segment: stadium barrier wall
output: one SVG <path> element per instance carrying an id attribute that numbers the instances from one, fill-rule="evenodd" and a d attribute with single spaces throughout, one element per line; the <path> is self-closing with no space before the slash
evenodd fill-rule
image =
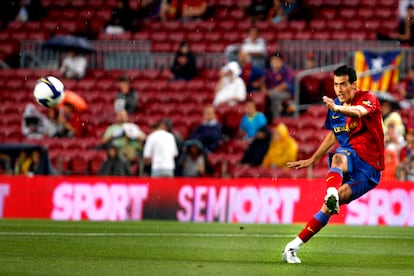
<path id="1" fill-rule="evenodd" d="M 325 193 L 324 179 L 267 179 L 263 178 L 247 179 L 191 178 L 159 179 L 126 177 L 55 177 L 37 176 L 33 177 L 13 176 L 0 176 L 0 217 L 6 219 L 12 218 L 25 219 L 76 220 L 111 221 L 162 219 L 174 220 L 185 222 L 257 223 L 280 224 L 304 223 L 319 209 Z M 346 206 L 341 206 L 339 215 L 333 217 L 331 222 L 340 224 L 361 225 L 414 226 L 414 183 L 385 181 L 363 197 Z"/>

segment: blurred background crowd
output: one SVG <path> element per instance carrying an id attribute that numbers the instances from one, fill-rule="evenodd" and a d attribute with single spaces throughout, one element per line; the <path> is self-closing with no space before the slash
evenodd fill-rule
<path id="1" fill-rule="evenodd" d="M 110 175 L 168 177 L 279 177 L 306 178 L 326 176 L 327 158 L 308 170 L 298 171 L 287 170 L 285 163 L 309 156 L 325 136 L 324 123 L 326 108 L 319 103 L 322 95 L 334 96 L 330 65 L 336 62 L 332 49 L 312 50 L 311 43 L 318 42 L 335 45 L 358 45 L 346 50 L 347 55 L 339 57 L 339 61 L 348 62 L 352 51 L 363 50 L 364 45 L 379 45 L 380 49 L 405 51 L 398 71 L 398 78 L 383 91 L 378 91 L 383 108 L 387 150 L 387 169 L 384 173 L 385 179 L 414 180 L 414 131 L 412 102 L 414 87 L 413 32 L 414 8 L 409 1 L 268 0 L 141 0 L 22 0 L 1 2 L 0 7 L 0 36 L 3 42 L 0 51 L 0 93 L 3 103 L 0 107 L 0 170 L 2 174 Z M 56 108 L 45 109 L 35 103 L 31 92 L 37 79 L 49 75 L 57 76 L 65 85 L 65 101 Z M 151 65 L 129 64 L 151 58 Z M 40 46 L 37 52 L 27 46 Z M 297 51 L 288 45 L 301 45 Z M 149 49 L 134 49 L 149 44 Z M 283 48 L 283 43 L 287 43 L 289 49 Z"/>

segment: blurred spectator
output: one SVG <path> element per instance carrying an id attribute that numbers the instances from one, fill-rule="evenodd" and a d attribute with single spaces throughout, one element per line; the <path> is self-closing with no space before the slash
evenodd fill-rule
<path id="1" fill-rule="evenodd" d="M 33 104 L 29 103 L 25 107 L 22 118 L 22 133 L 26 138 L 33 139 L 41 139 L 49 135 L 46 128 L 47 120 L 46 116 L 39 111 L 37 109 Z"/>
<path id="2" fill-rule="evenodd" d="M 63 60 L 62 64 L 59 70 L 61 76 L 68 79 L 81 79 L 85 76 L 87 67 L 87 59 L 83 56 L 76 52 L 77 51 L 73 49 L 69 51 L 67 55 Z"/>
<path id="3" fill-rule="evenodd" d="M 280 122 L 272 131 L 272 139 L 268 150 L 262 162 L 262 167 L 267 168 L 287 168 L 286 163 L 293 161 L 297 161 L 298 151 L 298 144 L 296 140 L 291 136 L 290 137 L 289 131 L 286 125 Z"/>
<path id="4" fill-rule="evenodd" d="M 151 166 L 151 177 L 173 177 L 175 169 L 175 159 L 178 155 L 178 150 L 176 142 L 173 134 L 168 131 L 168 126 L 163 119 L 155 127 L 154 131 L 148 135 L 144 148 L 143 154 L 146 165 Z"/>
<path id="5" fill-rule="evenodd" d="M 16 159 L 14 165 L 14 174 L 19 175 L 26 175 L 28 172 L 28 164 L 30 164 L 30 157 L 27 151 L 22 149 L 23 150 L 20 150 L 19 154 Z"/>
<path id="6" fill-rule="evenodd" d="M 398 158 L 397 153 L 393 150 L 389 149 L 385 149 L 384 156 L 385 168 L 381 176 L 381 180 L 397 180 L 397 178 Z"/>
<path id="7" fill-rule="evenodd" d="M 116 96 L 114 103 L 114 107 L 115 113 L 116 113 L 122 110 L 126 110 L 128 114 L 132 114 L 136 112 L 137 111 L 138 99 L 138 94 L 136 90 L 132 87 L 130 77 L 125 75 L 124 75 L 118 78 L 119 91 Z"/>
<path id="8" fill-rule="evenodd" d="M 388 34 L 384 33 L 378 33 L 376 37 L 380 40 L 397 40 L 404 44 L 410 45 L 414 45 L 414 5 L 410 4 L 409 4 L 406 9 L 406 16 L 403 18 L 401 18 L 399 23 L 398 30 L 394 32 Z"/>
<path id="9" fill-rule="evenodd" d="M 254 26 L 249 28 L 248 34 L 246 38 L 242 41 L 241 49 L 245 52 L 250 55 L 251 58 L 266 58 L 267 54 L 267 44 L 265 40 L 265 39 L 260 36 L 259 31 L 257 27 Z"/>
<path id="10" fill-rule="evenodd" d="M 269 18 L 271 22 L 276 23 L 283 21 L 301 20 L 301 19 L 305 20 L 309 20 L 309 11 L 307 11 L 303 4 L 301 0 L 274 0 L 273 5 L 269 13 Z"/>
<path id="11" fill-rule="evenodd" d="M 265 125 L 258 129 L 253 139 L 245 151 L 241 160 L 241 164 L 247 164 L 251 166 L 260 166 L 266 153 L 268 150 L 271 138 L 271 135 L 267 125 Z"/>
<path id="12" fill-rule="evenodd" d="M 46 13 L 46 11 L 40 0 L 20 0 L 18 5 L 17 12 L 14 19 L 21 22 L 33 21 L 41 19 Z"/>
<path id="13" fill-rule="evenodd" d="M 214 152 L 217 148 L 222 138 L 222 125 L 217 121 L 215 109 L 213 105 L 209 105 L 204 108 L 203 113 L 203 120 L 190 135 L 190 139 L 196 139 L 200 141 L 208 152 Z"/>
<path id="14" fill-rule="evenodd" d="M 250 140 L 254 138 L 255 137 L 257 133 L 262 127 L 267 125 L 267 120 L 265 116 L 262 112 L 258 111 L 257 111 L 255 102 L 250 99 L 246 101 L 245 106 L 245 113 L 242 117 L 240 123 L 240 130 L 243 136 L 243 138 Z"/>
<path id="15" fill-rule="evenodd" d="M 407 162 L 405 163 L 406 165 L 403 171 L 402 172 L 402 176 L 401 174 L 402 179 L 400 180 L 410 181 L 414 181 L 414 156 L 411 156 Z"/>
<path id="16" fill-rule="evenodd" d="M 317 67 L 317 63 L 316 61 L 315 54 L 312 52 L 307 52 L 305 56 L 305 64 L 304 69 L 313 69 Z"/>
<path id="17" fill-rule="evenodd" d="M 216 86 L 215 95 L 213 103 L 214 106 L 222 105 L 223 104 L 234 105 L 245 100 L 247 95 L 246 92 L 246 87 L 243 79 L 239 77 L 241 71 L 238 62 L 232 61 L 223 66 L 220 72 L 220 78 Z"/>
<path id="18" fill-rule="evenodd" d="M 194 78 L 197 74 L 196 57 L 191 50 L 190 46 L 187 41 L 181 41 L 178 50 L 176 51 L 172 66 L 171 71 L 175 80 L 190 80 Z"/>
<path id="19" fill-rule="evenodd" d="M 405 141 L 403 133 L 400 133 L 397 126 L 398 125 L 396 121 L 389 121 L 387 125 L 385 132 L 384 130 L 385 140 L 385 145 L 386 149 L 393 151 L 397 157 L 399 155 L 400 151 L 404 146 L 405 145 Z"/>
<path id="20" fill-rule="evenodd" d="M 249 6 L 247 7 L 246 12 L 247 16 L 254 21 L 263 21 L 267 20 L 268 16 L 273 4 L 272 0 L 252 0 Z"/>
<path id="21" fill-rule="evenodd" d="M 47 112 L 46 116 L 46 120 L 44 121 L 44 125 L 45 131 L 48 137 L 55 137 L 59 131 L 59 130 L 61 127 L 59 123 L 59 109 L 57 108 L 48 108 L 46 112 Z"/>
<path id="22" fill-rule="evenodd" d="M 80 112 L 76 110 L 73 104 L 69 103 L 64 103 L 62 107 L 59 112 L 58 122 L 60 126 L 58 132 L 56 136 L 59 137 L 83 137 L 85 133 L 84 123 L 81 118 Z"/>
<path id="23" fill-rule="evenodd" d="M 98 172 L 98 175 L 119 176 L 128 176 L 132 175 L 129 161 L 119 154 L 119 151 L 117 147 L 112 143 L 110 143 L 107 148 L 107 158 L 102 164 Z"/>
<path id="24" fill-rule="evenodd" d="M 167 1 L 157 0 L 140 0 L 139 3 L 137 14 L 137 19 L 142 20 L 147 18 L 151 19 L 155 19 L 159 17 L 160 15 L 160 11 L 162 4 Z"/>
<path id="25" fill-rule="evenodd" d="M 112 11 L 111 17 L 104 31 L 109 34 L 117 34 L 122 33 L 126 31 L 130 31 L 132 28 L 134 19 L 134 15 L 129 5 L 129 0 L 117 0 L 115 6 Z"/>
<path id="26" fill-rule="evenodd" d="M 161 21 L 175 20 L 175 19 L 179 18 L 180 14 L 180 5 L 179 0 L 161 0 L 159 15 Z"/>
<path id="27" fill-rule="evenodd" d="M 203 19 L 206 14 L 208 9 L 208 5 L 207 0 L 181 0 L 181 11 L 180 16 L 182 21 L 194 20 L 198 19 L 199 20 Z"/>
<path id="28" fill-rule="evenodd" d="M 409 126 L 406 132 L 405 139 L 406 143 L 405 144 L 401 149 L 399 155 L 399 162 L 397 171 L 398 179 L 402 180 L 406 180 L 407 169 L 409 166 L 410 161 L 414 156 L 414 128 Z"/>
<path id="29" fill-rule="evenodd" d="M 116 113 L 115 123 L 109 126 L 104 133 L 102 139 L 102 144 L 105 148 L 113 144 L 118 150 L 120 155 L 125 158 L 131 163 L 135 161 L 142 151 L 143 143 L 146 138 L 146 134 L 140 129 L 138 125 L 129 122 L 129 118 L 128 114 L 125 110 L 121 110 Z"/>
<path id="30" fill-rule="evenodd" d="M 178 163 L 179 171 L 178 175 L 181 175 L 187 177 L 196 177 L 205 176 L 206 172 L 206 157 L 204 153 L 204 148 L 200 141 L 195 139 L 191 139 L 184 142 L 182 152 Z"/>
<path id="31" fill-rule="evenodd" d="M 402 108 L 409 108 L 413 106 L 414 106 L 414 65 L 412 65 L 409 69 L 405 77 L 400 81 L 403 85 L 399 91 L 401 100 L 400 104 Z"/>
<path id="32" fill-rule="evenodd" d="M 405 136 L 405 126 L 403 122 L 402 118 L 399 112 L 397 111 L 400 107 L 398 101 L 386 92 L 379 92 L 378 96 L 381 104 L 382 115 L 384 124 L 384 134 L 387 135 L 389 126 L 392 124 L 396 131 L 396 135 L 401 136 Z M 387 93 L 386 96 L 382 93 Z"/>
<path id="33" fill-rule="evenodd" d="M 280 52 L 276 52 L 269 57 L 269 66 L 266 70 L 265 77 L 265 85 L 267 92 L 266 92 L 269 99 L 270 99 L 271 111 L 273 119 L 274 119 L 280 116 L 282 112 L 286 112 L 286 110 L 283 110 L 283 104 L 291 100 L 293 97 L 294 73 L 292 69 L 284 63 L 282 54 Z"/>
<path id="34" fill-rule="evenodd" d="M 262 67 L 257 65 L 253 64 L 252 60 L 250 56 L 247 52 L 242 49 L 240 49 L 238 53 L 238 60 L 240 64 L 241 68 L 241 76 L 246 86 L 247 92 L 251 92 L 262 91 L 264 87 L 265 73 Z"/>

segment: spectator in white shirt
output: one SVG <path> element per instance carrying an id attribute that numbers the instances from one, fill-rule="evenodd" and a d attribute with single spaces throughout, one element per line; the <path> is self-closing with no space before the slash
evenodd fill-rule
<path id="1" fill-rule="evenodd" d="M 238 63 L 233 61 L 225 65 L 221 70 L 220 74 L 220 78 L 216 87 L 216 92 L 213 104 L 215 106 L 221 105 L 221 104 L 236 105 L 237 103 L 245 101 L 247 94 L 246 90 L 246 86 L 242 78 L 240 77 L 241 69 Z"/>
<path id="2" fill-rule="evenodd" d="M 248 53 L 251 57 L 266 57 L 267 55 L 267 44 L 264 38 L 260 37 L 258 28 L 254 26 L 249 29 L 248 35 L 243 41 L 242 46 L 241 44 L 241 49 Z"/>
<path id="3" fill-rule="evenodd" d="M 178 150 L 174 136 L 168 130 L 168 124 L 163 120 L 159 122 L 155 129 L 152 133 L 148 135 L 144 148 L 143 154 L 146 165 L 151 165 L 151 177 L 174 177 L 175 165 L 175 157 L 178 156 Z"/>
<path id="4" fill-rule="evenodd" d="M 85 76 L 87 65 L 87 59 L 83 56 L 79 55 L 75 50 L 70 50 L 67 55 L 64 59 L 60 68 L 60 74 L 64 77 L 70 79 L 81 79 Z"/>

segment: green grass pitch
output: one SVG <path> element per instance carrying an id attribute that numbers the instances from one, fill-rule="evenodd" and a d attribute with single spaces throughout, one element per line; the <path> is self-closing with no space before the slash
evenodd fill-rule
<path id="1" fill-rule="evenodd" d="M 286 243 L 296 235 L 303 225 L 282 225 L 198 223 L 181 223 L 168 221 L 114 222 L 64 222 L 41 220 L 0 220 L 0 275 L 306 275 L 414 275 L 414 228 L 406 227 L 384 227 L 329 225 L 303 247 L 299 254 L 303 264 L 286 264 L 281 262 L 281 253 Z"/>

